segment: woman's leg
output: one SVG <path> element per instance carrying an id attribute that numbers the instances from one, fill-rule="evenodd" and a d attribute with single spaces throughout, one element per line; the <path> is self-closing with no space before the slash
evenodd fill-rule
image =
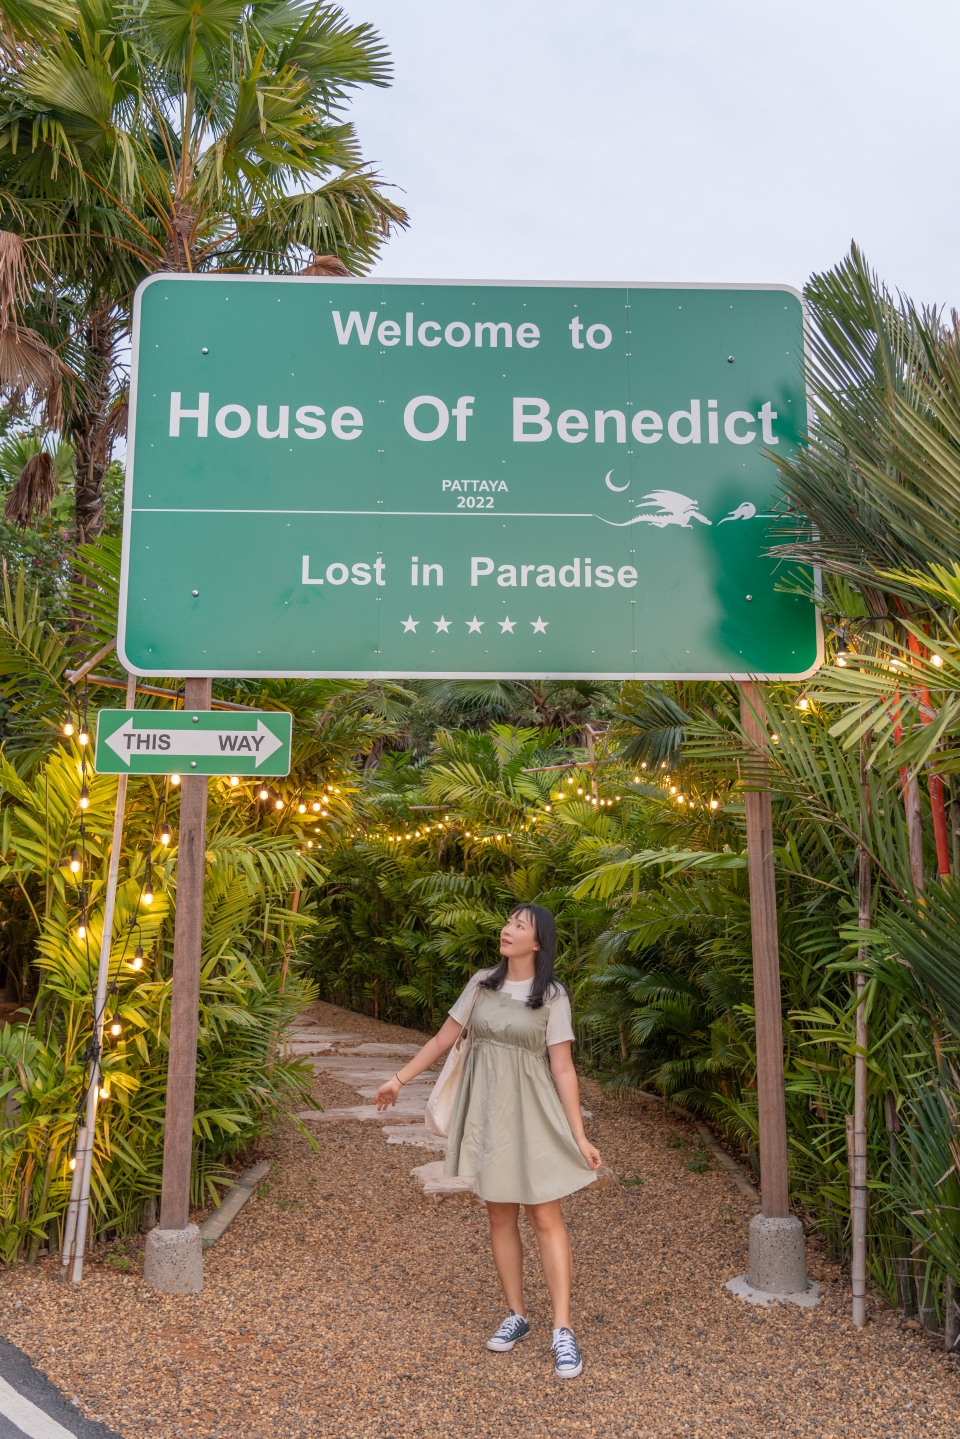
<path id="1" fill-rule="evenodd" d="M 570 1304 L 572 1280 L 572 1251 L 559 1200 L 547 1203 L 525 1206 L 527 1217 L 537 1237 L 542 1267 L 554 1310 L 553 1328 L 570 1327 Z"/>
<path id="2" fill-rule="evenodd" d="M 497 1271 L 508 1307 L 521 1317 L 526 1317 L 523 1299 L 523 1254 L 518 1225 L 519 1204 L 487 1202 L 492 1252 Z"/>

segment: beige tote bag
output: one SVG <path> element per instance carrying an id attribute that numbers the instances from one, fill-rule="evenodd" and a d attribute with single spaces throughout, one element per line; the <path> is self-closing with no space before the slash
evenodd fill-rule
<path id="1" fill-rule="evenodd" d="M 455 1100 L 470 1044 L 469 1028 L 479 993 L 479 984 L 475 989 L 470 1011 L 460 1034 L 451 1049 L 434 1085 L 426 1107 L 424 1125 L 428 1132 L 438 1137 L 448 1137 Z"/>

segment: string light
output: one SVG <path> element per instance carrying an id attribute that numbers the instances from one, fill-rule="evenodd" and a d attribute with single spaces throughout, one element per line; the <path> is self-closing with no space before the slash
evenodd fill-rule
<path id="1" fill-rule="evenodd" d="M 178 774 L 170 774 L 170 782 L 172 786 L 179 786 L 181 782 L 181 776 Z"/>
<path id="2" fill-rule="evenodd" d="M 259 793 L 259 797 L 262 801 L 266 801 L 269 797 L 269 793 L 266 787 L 262 787 Z"/>
<path id="3" fill-rule="evenodd" d="M 138 971 L 143 968 L 144 958 L 142 945 L 138 944 L 136 948 L 134 956 L 130 963 L 133 970 Z"/>
<path id="4" fill-rule="evenodd" d="M 809 708 L 809 701 L 806 696 L 802 696 L 798 699 L 796 707 L 802 711 L 807 711 Z"/>
<path id="5" fill-rule="evenodd" d="M 279 811 L 284 808 L 284 801 L 282 798 L 278 798 L 275 802 L 275 809 Z"/>
<path id="6" fill-rule="evenodd" d="M 713 798 L 710 802 L 710 806 L 711 810 L 716 810 L 719 806 L 719 801 Z"/>
<path id="7" fill-rule="evenodd" d="M 72 1172 L 76 1167 L 77 1160 L 75 1156 L 71 1156 L 68 1162 L 68 1167 Z"/>
<path id="8" fill-rule="evenodd" d="M 113 1037 L 117 1037 L 121 1035 L 122 1029 L 119 1013 L 115 1011 L 110 1027 L 110 1032 Z"/>
<path id="9" fill-rule="evenodd" d="M 81 868 L 81 861 L 78 851 L 75 846 L 72 850 L 69 865 L 71 872 L 75 874 L 79 872 Z"/>
<path id="10" fill-rule="evenodd" d="M 239 777 L 235 775 L 230 776 L 230 783 L 231 787 L 237 787 L 239 784 Z"/>
<path id="11" fill-rule="evenodd" d="M 84 783 L 82 786 L 79 799 L 79 805 L 82 810 L 86 810 L 89 805 L 90 799 L 88 786 Z"/>
<path id="12" fill-rule="evenodd" d="M 938 668 L 942 667 L 944 662 L 941 656 L 935 653 L 931 658 L 932 665 Z"/>
<path id="13" fill-rule="evenodd" d="M 152 904 L 154 897 L 152 886 L 152 881 L 148 874 L 141 898 L 143 903 L 146 905 Z"/>
<path id="14" fill-rule="evenodd" d="M 71 737 L 74 733 L 74 724 L 70 713 L 68 710 L 63 726 L 63 732 L 66 737 Z"/>
<path id="15" fill-rule="evenodd" d="M 108 1100 L 110 1097 L 110 1090 L 108 1085 L 104 1084 L 99 1088 L 99 1095 L 101 1099 Z"/>
<path id="16" fill-rule="evenodd" d="M 164 820 L 160 828 L 159 839 L 160 843 L 165 846 L 170 844 L 171 840 L 171 830 L 168 822 Z"/>
<path id="17" fill-rule="evenodd" d="M 298 806 L 298 814 L 305 814 L 307 811 L 307 805 L 301 802 Z"/>
<path id="18" fill-rule="evenodd" d="M 312 810 L 315 812 L 320 812 L 321 808 L 320 802 L 316 801 L 312 804 Z"/>
<path id="19" fill-rule="evenodd" d="M 80 940 L 85 940 L 87 931 L 85 920 L 85 916 L 81 915 L 77 931 L 77 935 Z"/>
<path id="20" fill-rule="evenodd" d="M 78 736 L 78 739 L 81 746 L 85 746 L 89 741 L 89 729 L 85 720 L 81 724 Z"/>

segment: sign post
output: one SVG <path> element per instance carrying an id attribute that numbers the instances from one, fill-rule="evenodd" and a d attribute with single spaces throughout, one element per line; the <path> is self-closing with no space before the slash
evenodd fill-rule
<path id="1" fill-rule="evenodd" d="M 191 1171 L 201 963 L 208 776 L 226 774 L 266 776 L 289 774 L 293 716 L 287 712 L 210 713 L 212 680 L 192 677 L 185 682 L 184 710 L 102 710 L 98 718 L 95 764 L 98 773 L 118 773 L 123 787 L 129 774 L 181 774 L 173 974 L 160 1224 L 147 1237 L 144 1277 L 153 1287 L 172 1293 L 199 1293 L 203 1284 L 202 1246 L 198 1229 L 189 1223 Z"/>
<path id="2" fill-rule="evenodd" d="M 387 678 L 725 679 L 741 683 L 747 743 L 764 744 L 760 680 L 808 678 L 823 661 L 818 615 L 799 585 L 781 585 L 765 534 L 779 495 L 771 455 L 787 455 L 806 430 L 803 307 L 797 292 L 778 286 L 553 285 L 332 278 L 161 274 L 145 281 L 136 292 L 118 656 L 137 675 Z M 777 1293 L 800 1272 L 780 1229 L 788 1225 L 780 996 L 769 791 L 746 796 L 757 1005 L 764 1241 L 775 1262 L 760 1267 Z M 117 765 L 146 763 L 143 742 L 119 720 L 104 741 Z M 201 775 L 207 754 L 201 725 L 191 737 L 189 773 Z"/>

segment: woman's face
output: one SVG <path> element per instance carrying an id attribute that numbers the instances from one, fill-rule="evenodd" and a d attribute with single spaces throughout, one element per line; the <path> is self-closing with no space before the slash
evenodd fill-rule
<path id="1" fill-rule="evenodd" d="M 510 917 L 502 929 L 500 937 L 500 954 L 509 958 L 520 959 L 532 958 L 539 948 L 536 939 L 536 932 L 532 917 L 528 911 L 521 910 Z"/>

